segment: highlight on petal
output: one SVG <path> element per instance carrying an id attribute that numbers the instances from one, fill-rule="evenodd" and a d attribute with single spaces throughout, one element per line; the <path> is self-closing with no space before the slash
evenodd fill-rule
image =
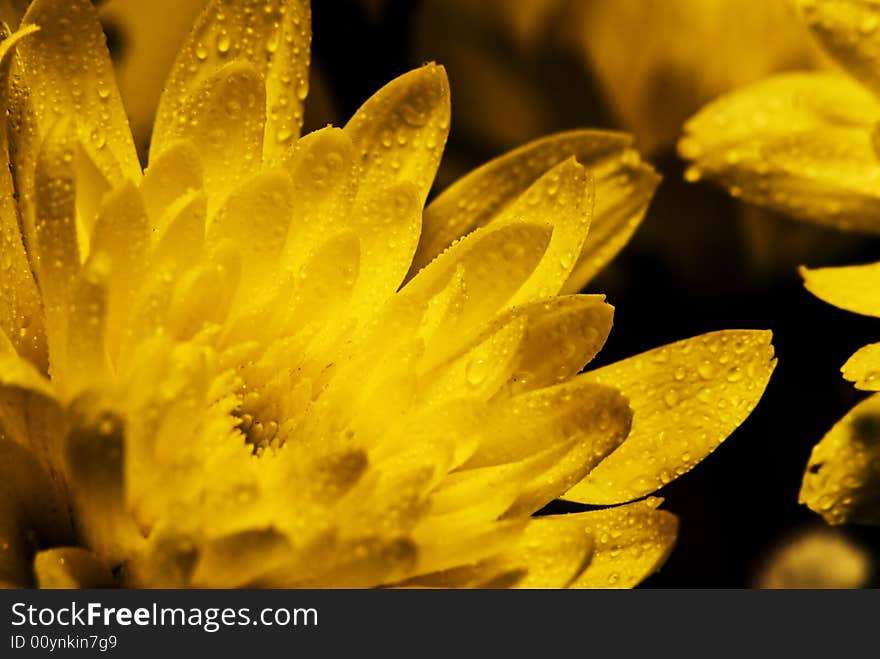
<path id="1" fill-rule="evenodd" d="M 808 25 L 823 47 L 842 65 L 844 69 L 876 93 L 880 93 L 880 13 L 880 7 L 873 3 L 860 0 L 797 0 L 797 4 Z"/>
<path id="2" fill-rule="evenodd" d="M 574 588 L 631 588 L 661 568 L 670 553 L 677 537 L 678 520 L 672 513 L 657 509 L 661 499 L 651 498 L 646 500 L 606 509 L 560 516 L 564 522 L 580 528 L 594 538 L 594 548 L 590 563 L 579 577 L 570 585 Z"/>
<path id="3" fill-rule="evenodd" d="M 805 504 L 831 524 L 853 523 L 880 524 L 880 396 L 873 394 L 850 410 L 824 437 L 813 449 L 804 474 L 798 501 Z"/>
<path id="4" fill-rule="evenodd" d="M 87 550 L 77 547 L 60 547 L 39 551 L 34 558 L 34 569 L 37 587 L 43 589 L 107 588 L 113 585 L 113 578 L 109 567 L 103 565 L 99 558 Z"/>
<path id="5" fill-rule="evenodd" d="M 880 285 L 880 262 L 863 265 L 809 269 L 801 267 L 799 271 L 804 280 L 804 284 L 809 291 L 824 301 L 845 310 L 865 315 L 880 317 L 880 297 L 877 293 Z"/>
<path id="6" fill-rule="evenodd" d="M 759 400 L 775 367 L 770 331 L 730 330 L 710 333 L 668 345 L 586 373 L 583 378 L 618 388 L 629 400 L 634 412 L 633 427 L 626 441 L 587 475 L 585 479 L 566 493 L 564 498 L 589 504 L 615 504 L 629 501 L 652 492 L 688 471 L 711 452 L 747 418 Z"/>
<path id="7" fill-rule="evenodd" d="M 362 174 L 361 186 L 365 189 L 383 188 L 405 181 L 413 182 L 418 190 L 419 201 L 423 204 L 434 180 L 449 130 L 450 118 L 450 100 L 448 79 L 442 66 L 428 64 L 401 76 L 387 84 L 363 104 L 343 128 L 358 153 Z"/>
<path id="8" fill-rule="evenodd" d="M 20 92 L 25 89 L 35 120 L 36 142 L 45 136 L 60 116 L 75 116 L 78 137 L 104 177 L 116 185 L 126 179 L 136 181 L 140 178 L 141 172 L 127 120 L 113 75 L 113 70 L 97 11 L 88 0 L 33 0 L 22 20 L 22 26 L 35 25 L 40 29 L 17 46 L 14 75 L 20 83 L 14 88 Z"/>
<path id="9" fill-rule="evenodd" d="M 168 79 L 159 103 L 150 150 L 151 161 L 166 148 L 176 131 L 175 125 L 189 113 L 185 108 L 187 98 L 232 62 L 250 67 L 265 87 L 262 112 L 265 116 L 265 140 L 261 126 L 259 143 L 261 151 L 256 154 L 257 161 L 277 162 L 286 149 L 298 138 L 303 119 L 303 103 L 308 93 L 308 73 L 311 33 L 310 6 L 306 0 L 211 0 L 198 18 L 189 37 L 182 46 Z"/>
<path id="10" fill-rule="evenodd" d="M 576 263 L 564 290 L 575 293 L 621 249 L 641 222 L 659 179 L 650 166 L 642 162 L 632 146 L 632 138 L 623 134 L 604 131 L 570 131 L 539 139 L 487 163 L 461 179 L 438 195 L 425 210 L 421 240 L 410 271 L 410 278 L 456 239 L 495 220 L 536 181 L 549 170 L 573 156 L 593 175 L 596 192 L 590 232 L 579 254 L 572 257 Z"/>
<path id="11" fill-rule="evenodd" d="M 880 232 L 878 184 L 880 180 L 880 164 L 873 148 L 872 137 L 874 123 L 880 118 L 880 102 L 861 86 L 842 75 L 831 73 L 796 73 L 776 76 L 724 96 L 705 107 L 686 124 L 684 136 L 679 144 L 679 154 L 693 163 L 685 174 L 689 181 L 708 178 L 724 186 L 733 195 L 764 207 L 800 218 L 845 229 Z"/>
<path id="12" fill-rule="evenodd" d="M 841 369 L 845 379 L 855 383 L 856 388 L 871 391 L 880 391 L 880 342 L 867 345 L 860 349 L 850 357 Z"/>

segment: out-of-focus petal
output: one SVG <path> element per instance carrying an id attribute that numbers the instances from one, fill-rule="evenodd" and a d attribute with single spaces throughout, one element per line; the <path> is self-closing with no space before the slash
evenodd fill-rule
<path id="1" fill-rule="evenodd" d="M 880 391 L 880 342 L 864 346 L 851 356 L 841 369 L 845 379 L 855 383 L 856 388 L 871 391 Z"/>
<path id="2" fill-rule="evenodd" d="M 634 412 L 633 427 L 626 441 L 587 475 L 585 479 L 564 495 L 566 499 L 593 504 L 615 504 L 629 501 L 652 492 L 688 471 L 711 452 L 739 426 L 752 411 L 763 393 L 776 363 L 769 331 L 731 330 L 710 333 L 661 347 L 587 373 L 582 377 L 620 389 L 629 400 Z"/>
<path id="3" fill-rule="evenodd" d="M 872 143 L 873 126 L 880 116 L 880 103 L 863 87 L 841 75 L 829 73 L 802 73 L 777 76 L 730 94 L 710 104 L 687 123 L 679 148 L 681 155 L 693 162 L 685 176 L 690 180 L 708 178 L 724 186 L 734 195 L 756 204 L 800 218 L 845 229 L 880 232 L 880 193 L 880 165 Z"/>
<path id="4" fill-rule="evenodd" d="M 310 7 L 304 0 L 287 1 L 275 0 L 211 0 L 197 20 L 189 37 L 181 48 L 159 101 L 152 144 L 150 148 L 151 158 L 163 150 L 183 110 L 185 99 L 232 62 L 246 64 L 255 71 L 265 87 L 265 96 L 262 100 L 265 119 L 265 140 L 260 139 L 261 153 L 257 154 L 257 162 L 262 157 L 271 162 L 276 161 L 299 135 L 303 119 L 303 103 L 308 92 L 308 73 L 311 33 Z"/>
<path id="5" fill-rule="evenodd" d="M 34 558 L 34 568 L 37 588 L 45 589 L 109 588 L 113 586 L 113 577 L 109 568 L 93 553 L 85 549 L 77 547 L 60 547 L 39 551 Z"/>
<path id="6" fill-rule="evenodd" d="M 875 394 L 857 405 L 833 427 L 813 449 L 803 478 L 799 500 L 821 515 L 831 524 L 841 524 L 847 522 L 870 524 L 880 524 L 880 395 Z"/>
<path id="7" fill-rule="evenodd" d="M 802 529 L 772 548 L 752 583 L 755 588 L 770 589 L 827 589 L 862 588 L 869 584 L 874 570 L 874 562 L 869 551 L 841 530 L 825 526 L 813 528 Z"/>
<path id="8" fill-rule="evenodd" d="M 862 265 L 813 269 L 801 268 L 800 273 L 808 290 L 821 299 L 828 303 L 851 312 L 872 316 L 880 317 L 880 263 Z"/>
<path id="9" fill-rule="evenodd" d="M 860 0 L 797 0 L 796 2 L 813 33 L 829 53 L 851 74 L 876 93 L 880 92 L 880 28 L 880 7 L 875 2 Z"/>

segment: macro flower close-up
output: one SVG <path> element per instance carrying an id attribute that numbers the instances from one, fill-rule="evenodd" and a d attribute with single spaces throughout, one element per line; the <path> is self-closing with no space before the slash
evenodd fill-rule
<path id="1" fill-rule="evenodd" d="M 705 177 L 721 184 L 734 196 L 798 219 L 864 234 L 880 234 L 880 159 L 877 139 L 880 114 L 880 5 L 877 1 L 838 0 L 798 0 L 801 16 L 817 41 L 839 65 L 839 71 L 793 73 L 773 77 L 718 98 L 688 122 L 678 151 L 692 163 L 685 176 L 692 182 Z M 853 407 L 813 449 L 803 477 L 800 500 L 830 523 L 880 524 L 880 397 L 874 392 Z M 799 269 L 807 289 L 817 297 L 843 310 L 880 318 L 880 263 Z M 858 350 L 842 365 L 842 373 L 858 390 L 880 392 L 880 344 L 873 343 Z M 827 349 L 820 342 L 815 349 Z"/>
<path id="2" fill-rule="evenodd" d="M 364 102 L 346 124 L 300 135 L 309 80 L 310 6 L 303 0 L 211 0 L 178 53 L 157 106 L 146 168 L 141 168 L 96 9 L 87 0 L 33 0 L 20 22 L 4 27 L 0 71 L 7 126 L 0 140 L 0 227 L 0 400 L 0 584 L 21 587 L 632 587 L 657 570 L 673 549 L 679 520 L 650 495 L 695 466 L 743 422 L 757 404 L 776 365 L 769 330 L 724 330 L 696 336 L 583 372 L 611 333 L 614 309 L 601 295 L 580 293 L 628 241 L 647 211 L 659 178 L 623 133 L 583 129 L 550 135 L 492 160 L 437 194 L 431 189 L 450 127 L 450 88 L 442 65 L 430 63 L 394 79 Z M 581 512 L 546 512 L 560 498 Z"/>

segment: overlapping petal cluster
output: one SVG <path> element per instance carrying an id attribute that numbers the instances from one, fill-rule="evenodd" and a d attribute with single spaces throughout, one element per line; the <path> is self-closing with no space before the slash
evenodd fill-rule
<path id="1" fill-rule="evenodd" d="M 0 149 L 12 168 L 0 168 L 2 261 L 0 333 L 0 580 L 10 585 L 261 586 L 632 586 L 662 563 L 675 540 L 676 518 L 643 497 L 692 467 L 738 426 L 756 404 L 775 364 L 768 332 L 732 331 L 703 335 L 577 376 L 603 345 L 612 323 L 612 309 L 601 296 L 575 294 L 626 243 L 645 211 L 658 179 L 621 134 L 583 130 L 548 137 L 486 164 L 425 205 L 449 128 L 449 91 L 443 67 L 430 64 L 396 79 L 364 103 L 348 123 L 299 137 L 307 85 L 310 21 L 306 1 L 212 0 L 176 60 L 158 109 L 146 171 L 140 169 L 95 11 L 87 0 L 36 0 L 0 50 L 8 125 Z M 560 496 L 589 504 L 627 504 L 574 515 L 532 516 Z"/>
<path id="2" fill-rule="evenodd" d="M 880 3 L 875 0 L 799 0 L 801 11 L 814 36 L 840 65 L 844 72 L 797 73 L 773 77 L 718 99 L 689 121 L 679 147 L 681 155 L 693 161 L 686 177 L 695 180 L 704 176 L 723 184 L 736 197 L 803 219 L 844 229 L 880 233 L 880 159 L 877 136 L 880 114 Z M 880 397 L 874 394 L 853 408 L 813 450 L 802 484 L 800 499 L 835 525 L 843 522 L 880 523 Z M 845 310 L 880 317 L 880 263 L 864 265 L 801 270 L 807 288 L 818 297 Z M 869 345 L 856 352 L 842 368 L 844 376 L 862 390 L 880 392 L 880 344 Z"/>

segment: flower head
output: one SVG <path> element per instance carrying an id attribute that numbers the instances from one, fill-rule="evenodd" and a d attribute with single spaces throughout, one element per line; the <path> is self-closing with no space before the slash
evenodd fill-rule
<path id="1" fill-rule="evenodd" d="M 159 104 L 146 172 L 141 173 L 94 9 L 87 0 L 36 0 L 1 52 L 10 116 L 10 176 L 1 168 L 4 272 L 0 340 L 3 427 L 0 579 L 12 584 L 94 585 L 111 581 L 138 586 L 630 586 L 661 565 L 674 542 L 676 519 L 651 499 L 585 513 L 539 517 L 531 515 L 559 496 L 596 505 L 634 502 L 689 469 L 731 433 L 756 404 L 774 366 L 768 332 L 731 331 L 686 340 L 579 376 L 611 329 L 612 309 L 601 296 L 572 294 L 621 248 L 640 220 L 657 180 L 621 134 L 583 131 L 551 136 L 493 161 L 455 184 L 423 210 L 449 127 L 449 94 L 444 69 L 432 63 L 392 81 L 362 106 L 344 128 L 328 127 L 300 138 L 310 36 L 308 3 L 282 0 L 214 0 L 205 8 L 177 59 Z"/>
<path id="2" fill-rule="evenodd" d="M 803 16 L 815 36 L 846 73 L 802 73 L 777 76 L 718 99 L 690 120 L 679 146 L 682 155 L 694 161 L 687 176 L 694 180 L 704 175 L 720 182 L 734 195 L 802 219 L 846 229 L 877 233 L 880 229 L 880 161 L 877 150 L 877 129 L 880 113 L 880 3 L 851 0 L 799 0 Z M 880 523 L 880 399 L 874 394 L 853 408 L 814 448 L 804 475 L 800 499 L 832 524 L 845 522 Z M 845 310 L 880 317 L 880 264 L 801 270 L 807 289 L 822 299 Z M 843 376 L 865 391 L 880 391 L 880 346 L 874 343 L 856 352 L 843 367 Z"/>

